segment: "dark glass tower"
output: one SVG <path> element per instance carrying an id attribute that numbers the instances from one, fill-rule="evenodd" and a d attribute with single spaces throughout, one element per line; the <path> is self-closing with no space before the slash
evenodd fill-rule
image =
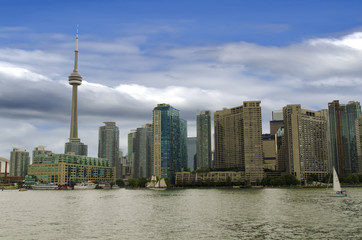
<path id="1" fill-rule="evenodd" d="M 168 177 L 173 185 L 175 181 L 175 172 L 179 171 L 184 168 L 187 160 L 182 157 L 188 155 L 181 152 L 186 148 L 186 139 L 182 142 L 185 135 L 181 128 L 185 129 L 185 121 L 181 123 L 179 110 L 178 110 L 167 104 L 157 104 L 159 105 L 153 109 L 153 137 L 152 160 L 152 174 L 159 177 Z"/>

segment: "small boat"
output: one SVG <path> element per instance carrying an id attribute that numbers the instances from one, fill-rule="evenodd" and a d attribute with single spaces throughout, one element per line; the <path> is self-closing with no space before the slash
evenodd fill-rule
<path id="1" fill-rule="evenodd" d="M 24 188 L 20 188 L 19 191 L 27 191 L 29 189 Z"/>
<path id="2" fill-rule="evenodd" d="M 101 182 L 103 183 L 99 183 L 98 186 L 99 189 L 111 189 L 111 185 L 107 182 Z"/>
<path id="3" fill-rule="evenodd" d="M 75 185 L 74 186 L 74 190 L 85 190 L 94 189 L 96 188 L 96 184 L 90 181 L 85 181 L 87 182 L 78 183 Z"/>
<path id="4" fill-rule="evenodd" d="M 32 184 L 32 189 L 35 190 L 55 190 L 59 189 L 59 186 L 57 184 L 51 183 L 37 183 L 33 185 Z"/>
<path id="5" fill-rule="evenodd" d="M 342 190 L 340 184 L 337 173 L 336 172 L 335 168 L 333 168 L 333 188 L 334 192 L 330 192 L 326 194 L 329 196 L 334 197 L 347 197 L 347 193 L 346 190 Z"/>

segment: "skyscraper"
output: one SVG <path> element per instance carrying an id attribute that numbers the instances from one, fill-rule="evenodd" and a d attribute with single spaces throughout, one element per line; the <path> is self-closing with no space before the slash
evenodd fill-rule
<path id="1" fill-rule="evenodd" d="M 271 135 L 275 135 L 281 126 L 283 126 L 283 114 L 282 110 L 275 110 L 277 111 L 272 111 L 272 121 L 270 121 L 270 133 Z"/>
<path id="2" fill-rule="evenodd" d="M 136 135 L 133 148 L 134 150 L 133 173 L 133 177 L 138 178 L 144 177 L 148 178 L 151 177 L 151 169 L 152 147 L 152 124 L 146 124 L 141 127 L 142 128 L 137 128 Z"/>
<path id="3" fill-rule="evenodd" d="M 30 160 L 29 151 L 28 153 L 25 149 L 17 148 L 13 148 L 13 150 L 10 154 L 10 176 L 21 176 L 25 177 L 27 175 L 28 169 L 28 165 L 30 164 Z"/>
<path id="4" fill-rule="evenodd" d="M 307 180 L 309 176 L 316 175 L 321 181 L 328 174 L 328 159 L 327 136 L 327 112 L 324 110 L 316 111 L 301 109 L 301 105 L 297 104 L 295 105 L 288 105 L 283 108 L 284 129 L 284 133 L 286 148 L 286 154 L 288 161 L 288 172 L 294 175 L 300 180 Z"/>
<path id="5" fill-rule="evenodd" d="M 101 126 L 99 129 L 98 157 L 101 158 L 105 158 L 109 160 L 109 163 L 111 167 L 116 167 L 117 163 L 119 163 L 119 129 L 116 125 L 115 122 L 104 122 L 105 126 Z"/>
<path id="6" fill-rule="evenodd" d="M 74 69 L 69 78 L 69 84 L 72 85 L 72 106 L 71 119 L 70 134 L 69 141 L 65 145 L 65 153 L 73 153 L 76 155 L 83 155 L 87 156 L 88 146 L 81 142 L 78 136 L 78 113 L 77 96 L 77 92 L 78 86 L 80 86 L 82 82 L 82 78 L 78 71 L 78 25 L 77 28 L 76 41 L 75 54 Z"/>
<path id="7" fill-rule="evenodd" d="M 135 177 L 132 175 L 135 174 L 131 171 L 133 171 L 133 166 L 135 155 L 135 150 L 134 148 L 136 139 L 136 135 L 137 131 L 136 129 L 132 129 L 128 134 L 128 150 L 127 154 L 128 168 L 131 175 L 131 176 Z"/>
<path id="8" fill-rule="evenodd" d="M 188 156 L 187 167 L 188 167 L 190 171 L 192 171 L 196 170 L 196 155 L 197 149 L 196 151 L 197 145 L 197 137 L 188 137 L 187 140 L 187 152 Z"/>
<path id="9" fill-rule="evenodd" d="M 328 104 L 329 129 L 330 137 L 330 143 L 332 163 L 339 175 L 340 174 L 344 174 L 355 173 L 359 172 L 357 148 L 356 122 L 361 112 L 361 107 L 359 102 L 350 101 L 348 104 L 339 104 L 339 100 L 335 100 Z"/>
<path id="10" fill-rule="evenodd" d="M 200 111 L 198 110 L 196 115 L 197 125 L 197 164 L 196 169 L 202 168 L 211 168 L 211 116 L 210 111 Z"/>
<path id="11" fill-rule="evenodd" d="M 235 169 L 245 171 L 245 179 L 249 181 L 254 182 L 263 178 L 263 156 L 262 135 L 261 112 L 260 101 L 246 101 L 240 106 L 215 112 L 214 116 L 215 128 L 215 168 L 220 169 Z"/>
<path id="12" fill-rule="evenodd" d="M 187 168 L 187 160 L 188 156 L 187 151 L 187 121 L 183 119 L 180 119 L 180 157 L 181 165 L 183 169 Z"/>
<path id="13" fill-rule="evenodd" d="M 175 172 L 180 171 L 184 167 L 185 159 L 182 159 L 183 153 L 181 152 L 182 140 L 181 126 L 185 126 L 185 123 L 180 123 L 180 115 L 179 111 L 168 104 L 157 104 L 159 105 L 153 109 L 153 137 L 152 160 L 152 174 L 159 177 L 168 177 L 173 185 L 175 181 Z"/>

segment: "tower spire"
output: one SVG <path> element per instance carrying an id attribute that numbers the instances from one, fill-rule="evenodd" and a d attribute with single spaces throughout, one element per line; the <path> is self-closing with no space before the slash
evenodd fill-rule
<path id="1" fill-rule="evenodd" d="M 75 55 L 74 68 L 73 72 L 78 72 L 78 51 L 79 53 L 78 48 L 78 34 L 79 24 L 77 24 L 77 27 L 76 40 Z"/>

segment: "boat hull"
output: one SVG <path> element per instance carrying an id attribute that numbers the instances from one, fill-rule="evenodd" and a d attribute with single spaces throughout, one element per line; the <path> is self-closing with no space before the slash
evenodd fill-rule
<path id="1" fill-rule="evenodd" d="M 74 186 L 74 190 L 88 190 L 95 189 L 97 185 L 94 183 L 90 181 L 85 181 L 87 182 L 78 183 L 75 185 Z"/>
<path id="2" fill-rule="evenodd" d="M 35 190 L 58 190 L 59 186 L 58 188 L 58 185 L 54 184 L 34 184 L 36 185 L 32 185 L 32 189 Z"/>
<path id="3" fill-rule="evenodd" d="M 163 188 L 159 187 L 161 188 L 153 187 L 148 189 L 160 191 L 161 190 L 165 190 L 168 188 Z"/>
<path id="4" fill-rule="evenodd" d="M 330 192 L 332 193 L 327 193 L 327 196 L 332 197 L 347 197 L 347 192 Z"/>

